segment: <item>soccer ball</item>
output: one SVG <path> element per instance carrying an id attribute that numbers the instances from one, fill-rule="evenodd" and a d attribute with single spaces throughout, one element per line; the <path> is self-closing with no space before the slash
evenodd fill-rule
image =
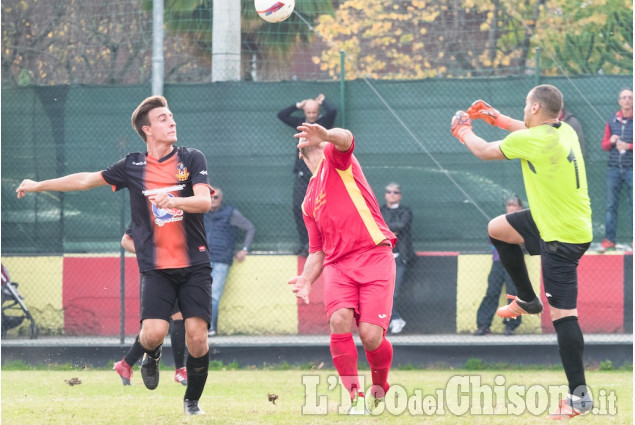
<path id="1" fill-rule="evenodd" d="M 254 3 L 255 8 L 259 16 L 267 22 L 275 23 L 284 21 L 291 15 L 294 9 L 295 0 L 283 0 L 279 1 L 271 0 L 255 0 Z"/>

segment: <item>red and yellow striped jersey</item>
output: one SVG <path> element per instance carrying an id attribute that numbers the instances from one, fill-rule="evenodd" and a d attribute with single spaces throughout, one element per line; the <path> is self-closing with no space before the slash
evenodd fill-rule
<path id="1" fill-rule="evenodd" d="M 324 156 L 308 185 L 302 207 L 305 222 L 309 236 L 309 252 L 325 251 L 324 265 L 334 262 L 351 254 L 365 251 L 371 249 L 386 239 L 394 246 L 397 238 L 389 229 L 382 216 L 375 196 L 363 173 L 359 163 L 353 154 L 355 140 L 347 152 L 339 152 L 333 144 L 328 144 L 324 150 Z"/>

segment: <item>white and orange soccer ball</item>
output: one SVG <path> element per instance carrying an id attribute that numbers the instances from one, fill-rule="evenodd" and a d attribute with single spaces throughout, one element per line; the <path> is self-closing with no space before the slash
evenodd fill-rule
<path id="1" fill-rule="evenodd" d="M 267 22 L 275 23 L 284 21 L 292 14 L 295 4 L 295 0 L 255 0 L 254 3 L 255 8 L 259 16 Z"/>

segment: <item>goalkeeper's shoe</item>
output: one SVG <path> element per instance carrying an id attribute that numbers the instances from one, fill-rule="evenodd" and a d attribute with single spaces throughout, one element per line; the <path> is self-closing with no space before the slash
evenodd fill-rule
<path id="1" fill-rule="evenodd" d="M 547 416 L 547 419 L 552 420 L 565 420 L 587 413 L 593 409 L 593 400 L 587 395 L 583 398 L 569 395 L 564 399 L 559 402 L 557 411 Z"/>
<path id="2" fill-rule="evenodd" d="M 113 368 L 118 374 L 121 378 L 123 385 L 132 385 L 130 380 L 133 374 L 132 367 L 128 364 L 123 357 L 122 360 L 115 363 Z"/>
<path id="3" fill-rule="evenodd" d="M 476 101 L 468 108 L 467 112 L 471 119 L 481 119 L 493 126 L 496 126 L 500 128 L 507 129 L 511 122 L 511 118 L 502 114 L 497 109 L 480 99 Z"/>
<path id="4" fill-rule="evenodd" d="M 543 310 L 543 304 L 537 296 L 532 301 L 528 302 L 523 301 L 512 295 L 506 295 L 507 298 L 512 300 L 512 302 L 505 306 L 499 308 L 496 313 L 498 316 L 509 319 L 515 318 L 521 315 L 528 314 L 540 314 Z"/>
<path id="5" fill-rule="evenodd" d="M 472 133 L 472 127 L 471 120 L 469 116 L 466 112 L 462 111 L 457 111 L 453 117 L 451 124 L 451 133 L 461 141 L 461 143 L 464 143 L 464 138 L 467 134 Z"/>
<path id="6" fill-rule="evenodd" d="M 144 384 L 148 389 L 153 390 L 157 388 L 159 381 L 159 362 L 161 354 L 161 347 L 159 347 L 157 357 L 153 357 L 146 353 L 144 355 L 141 366 L 141 373 Z"/>

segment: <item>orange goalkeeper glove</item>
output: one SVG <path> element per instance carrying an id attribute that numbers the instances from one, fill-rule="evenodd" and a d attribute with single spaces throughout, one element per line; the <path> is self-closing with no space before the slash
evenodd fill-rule
<path id="1" fill-rule="evenodd" d="M 451 124 L 451 131 L 454 136 L 458 138 L 460 142 L 464 144 L 465 137 L 469 134 L 473 134 L 471 120 L 469 116 L 466 112 L 462 111 L 457 111 L 453 117 Z"/>
<path id="2" fill-rule="evenodd" d="M 477 100 L 468 108 L 467 113 L 471 119 L 482 119 L 492 126 L 496 126 L 503 129 L 507 129 L 511 122 L 511 118 L 502 114 L 490 105 L 482 100 Z"/>

